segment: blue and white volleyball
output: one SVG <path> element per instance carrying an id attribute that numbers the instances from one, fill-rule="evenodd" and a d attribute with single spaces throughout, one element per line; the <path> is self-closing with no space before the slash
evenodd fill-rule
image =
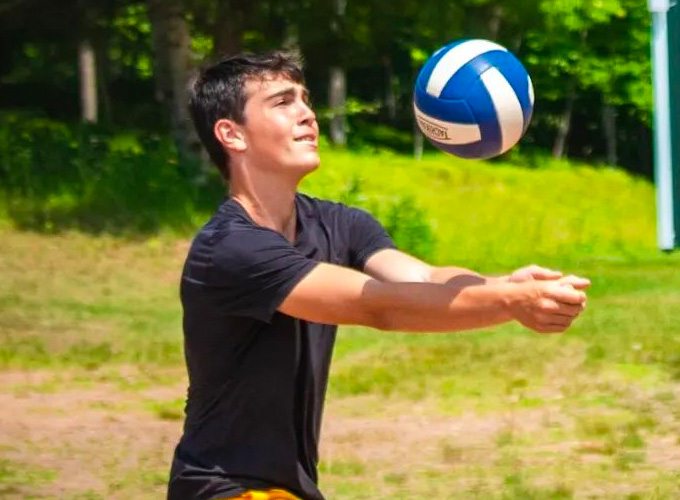
<path id="1" fill-rule="evenodd" d="M 459 157 L 471 159 L 482 159 L 494 157 L 504 153 L 517 144 L 526 131 L 531 119 L 534 103 L 534 94 L 531 79 L 521 62 L 505 48 L 491 41 L 474 39 L 454 42 L 439 49 L 426 61 L 415 83 L 414 100 L 415 117 L 421 131 L 437 148 Z"/>

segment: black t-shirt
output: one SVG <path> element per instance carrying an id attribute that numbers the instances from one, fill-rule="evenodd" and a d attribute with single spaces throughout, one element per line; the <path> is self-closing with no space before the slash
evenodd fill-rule
<path id="1" fill-rule="evenodd" d="M 294 246 L 278 232 L 256 225 L 244 210 L 234 199 L 227 199 L 194 240 L 184 267 L 181 283 L 181 296 L 184 312 L 185 353 L 189 376 L 189 386 L 184 432 L 174 454 L 168 494 L 168 500 L 210 500 L 238 495 L 249 489 L 284 488 L 306 500 L 324 500 L 317 486 L 318 447 L 322 413 L 336 326 L 307 322 L 277 312 L 277 308 L 296 284 L 321 261 L 362 270 L 368 257 L 377 250 L 395 247 L 384 228 L 366 211 L 297 194 L 295 200 L 297 212 L 297 238 Z"/>

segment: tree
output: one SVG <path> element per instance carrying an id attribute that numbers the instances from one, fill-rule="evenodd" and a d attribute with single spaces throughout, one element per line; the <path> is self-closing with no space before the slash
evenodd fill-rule
<path id="1" fill-rule="evenodd" d="M 94 123 L 98 122 L 98 110 L 97 59 L 93 41 L 97 29 L 98 13 L 97 5 L 81 0 L 77 2 L 79 23 L 78 58 L 81 110 L 81 118 L 82 122 Z"/>
<path id="2" fill-rule="evenodd" d="M 171 120 L 171 131 L 181 159 L 186 160 L 194 157 L 199 148 L 199 144 L 190 121 L 187 104 L 187 87 L 192 71 L 192 62 L 190 48 L 191 41 L 182 0 L 147 0 L 152 30 L 152 38 L 154 57 L 154 74 L 156 85 L 156 98 L 169 107 Z"/>
<path id="3" fill-rule="evenodd" d="M 337 59 L 331 65 L 329 69 L 329 106 L 331 115 L 330 128 L 330 137 L 331 143 L 337 146 L 345 146 L 347 141 L 346 134 L 346 110 L 347 90 L 346 71 L 341 60 Z M 333 0 L 333 13 L 331 19 L 330 26 L 334 48 L 339 51 L 343 50 L 345 44 L 343 43 L 346 35 L 345 16 L 347 4 L 347 0 Z"/>
<path id="4" fill-rule="evenodd" d="M 526 59 L 531 67 L 531 72 L 545 99 L 564 102 L 563 112 L 557 123 L 557 129 L 553 146 L 553 153 L 556 158 L 565 154 L 567 139 L 576 102 L 585 92 L 596 92 L 602 96 L 598 123 L 603 123 L 608 161 L 616 161 L 616 108 L 625 105 L 638 106 L 641 98 L 630 93 L 630 86 L 649 81 L 647 40 L 643 32 L 647 31 L 646 24 L 640 14 L 643 10 L 635 0 L 603 0 L 595 4 L 586 0 L 571 0 L 567 2 L 555 2 L 551 0 L 541 0 L 537 8 L 542 14 L 542 24 L 532 29 L 528 36 L 529 53 Z"/>

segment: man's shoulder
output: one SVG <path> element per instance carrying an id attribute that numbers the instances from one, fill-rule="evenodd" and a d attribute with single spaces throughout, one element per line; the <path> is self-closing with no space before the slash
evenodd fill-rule
<path id="1" fill-rule="evenodd" d="M 357 208 L 348 205 L 342 202 L 319 198 L 304 194 L 297 193 L 298 205 L 304 212 L 308 216 L 324 219 L 346 216 L 354 212 Z"/>
<path id="2" fill-rule="evenodd" d="M 336 202 L 329 200 L 316 197 L 303 193 L 298 192 L 296 195 L 298 206 L 308 211 L 315 212 L 331 209 L 341 204 Z"/>
<path id="3" fill-rule="evenodd" d="M 255 224 L 245 212 L 237 203 L 227 199 L 199 230 L 194 238 L 190 253 L 219 250 L 223 251 L 230 248 L 238 249 L 246 245 L 254 238 L 258 240 L 265 238 L 276 238 L 276 233 Z"/>
<path id="4" fill-rule="evenodd" d="M 199 241 L 207 239 L 212 240 L 223 237 L 233 231 L 242 228 L 248 228 L 247 220 L 239 215 L 240 214 L 225 200 L 198 231 L 195 235 L 194 240 Z"/>

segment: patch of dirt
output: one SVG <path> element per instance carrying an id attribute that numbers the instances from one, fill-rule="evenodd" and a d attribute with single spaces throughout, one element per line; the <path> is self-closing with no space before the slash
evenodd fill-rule
<path id="1" fill-rule="evenodd" d="M 109 381 L 95 382 L 84 387 L 67 383 L 83 375 L 43 371 L 0 373 L 0 388 L 11 388 L 0 393 L 0 465 L 10 463 L 13 469 L 23 470 L 52 471 L 53 475 L 17 474 L 11 493 L 5 494 L 8 479 L 0 476 L 0 496 L 8 500 L 30 498 L 105 498 L 109 500 L 138 500 L 164 497 L 167 474 L 173 450 L 181 432 L 182 420 L 162 420 L 152 409 L 154 402 L 166 404 L 183 399 L 186 393 L 183 381 L 136 390 L 122 389 Z M 573 427 L 573 419 L 557 407 L 527 408 L 512 407 L 496 414 L 480 415 L 471 413 L 453 417 L 440 416 L 428 404 L 383 403 L 382 411 L 374 411 L 373 403 L 361 398 L 328 401 L 322 436 L 321 460 L 329 464 L 347 462 L 369 463 L 385 471 L 407 475 L 412 471 L 425 469 L 444 472 L 472 466 L 492 468 L 502 461 L 506 444 L 555 427 L 566 429 Z M 592 458 L 577 449 L 585 443 L 566 438 L 557 443 L 529 441 L 521 455 L 521 464 L 539 466 L 572 454 L 583 465 Z M 646 469 L 651 475 L 656 470 L 677 470 L 680 466 L 680 446 L 674 434 L 649 436 L 646 448 Z M 39 389 L 46 384 L 52 389 L 47 392 Z M 13 386 L 22 387 L 21 391 L 10 390 Z M 595 454 L 593 460 L 607 458 Z"/>
<path id="2" fill-rule="evenodd" d="M 95 492 L 112 499 L 162 497 L 163 479 L 157 471 L 168 470 L 173 449 L 181 432 L 181 421 L 165 421 L 144 410 L 144 403 L 150 399 L 145 395 L 116 390 L 111 384 L 99 384 L 93 388 L 43 393 L 24 390 L 20 395 L 0 393 L 0 460 L 15 464 L 13 468 L 56 472 L 54 481 L 33 479 L 31 484 L 12 485 L 20 491 L 18 499 L 30 495 L 37 498 L 71 498 L 78 493 Z M 0 387 L 9 382 L 26 384 L 27 379 L 15 373 L 0 375 Z M 37 377 L 30 375 L 30 381 L 43 382 L 49 379 L 48 375 Z M 132 486 L 139 490 L 136 495 L 126 487 Z M 139 472 L 139 479 L 130 478 Z"/>
<path id="3" fill-rule="evenodd" d="M 533 432 L 545 426 L 547 410 L 526 410 L 510 413 L 482 416 L 470 413 L 457 417 L 443 417 L 405 414 L 395 417 L 350 417 L 334 416 L 331 404 L 326 418 L 323 433 L 322 456 L 331 461 L 337 458 L 389 465 L 405 470 L 420 468 L 426 463 L 430 467 L 449 467 L 456 463 L 467 464 L 471 462 L 490 463 L 498 459 L 498 441 L 503 435 L 510 434 L 518 435 Z"/>
<path id="4" fill-rule="evenodd" d="M 50 373 L 0 373 L 0 386 L 20 385 L 25 388 L 19 393 L 0 393 L 0 458 L 28 467 L 57 472 L 55 481 L 22 485 L 23 494 L 67 496 L 89 491 L 105 495 L 108 499 L 137 498 L 132 490 L 136 480 L 129 478 L 138 472 L 156 471 L 151 483 L 137 484 L 141 488 L 152 488 L 141 497 L 162 496 L 164 482 L 163 471 L 167 471 L 174 446 L 181 433 L 182 421 L 164 421 L 148 410 L 150 401 L 166 402 L 183 398 L 186 390 L 182 384 L 132 391 L 121 391 L 110 383 L 96 383 L 93 387 L 70 389 L 66 383 L 63 389 L 46 392 L 31 392 L 26 386 L 50 383 Z M 545 411 L 522 412 L 522 415 L 480 417 L 473 414 L 448 418 L 414 414 L 387 417 L 345 416 L 342 410 L 336 411 L 331 400 L 326 411 L 322 451 L 323 461 L 354 460 L 377 462 L 400 470 L 424 464 L 450 466 L 452 461 L 489 460 L 494 458 L 497 435 L 510 427 L 519 432 L 525 432 L 543 425 Z M 132 484 L 116 486 L 116 476 L 125 477 Z M 59 374 L 59 380 L 68 379 L 68 374 Z M 344 400 L 338 407 L 350 404 Z"/>

